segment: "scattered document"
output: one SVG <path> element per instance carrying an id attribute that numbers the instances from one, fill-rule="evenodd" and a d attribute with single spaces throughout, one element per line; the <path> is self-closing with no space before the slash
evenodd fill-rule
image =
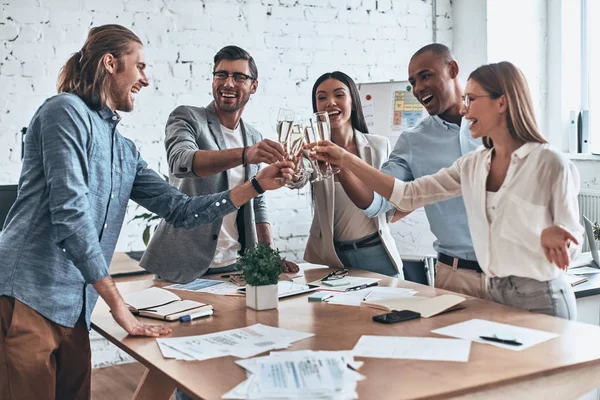
<path id="1" fill-rule="evenodd" d="M 367 301 L 380 300 L 413 296 L 417 291 L 411 289 L 386 287 L 371 287 L 360 290 L 339 293 L 330 298 L 325 300 L 329 304 L 360 306 L 363 301 Z"/>
<path id="2" fill-rule="evenodd" d="M 459 338 L 495 346 L 516 351 L 522 351 L 543 342 L 550 340 L 559 336 L 556 333 L 526 328 L 479 319 L 474 319 L 453 325 L 430 331 L 433 333 Z M 498 336 L 509 337 L 522 344 L 518 346 L 483 340 L 479 336 L 492 337 Z"/>
<path id="3" fill-rule="evenodd" d="M 359 340 L 355 346 L 353 352 L 355 356 L 364 357 L 380 358 L 425 360 L 442 361 L 467 362 L 470 354 L 471 342 L 467 340 L 418 337 L 371 336 L 367 335 L 363 335 Z"/>
<path id="4" fill-rule="evenodd" d="M 217 280 L 201 279 L 197 279 L 185 284 L 176 284 L 164 287 L 167 289 L 172 289 L 189 291 L 207 293 L 221 295 L 229 295 L 236 292 L 239 286 L 236 285 L 230 282 L 226 282 Z"/>
<path id="5" fill-rule="evenodd" d="M 223 396 L 224 399 L 357 399 L 356 387 L 358 382 L 366 378 L 354 370 L 363 364 L 355 362 L 350 351 L 312 351 L 308 350 L 294 352 L 273 352 L 268 356 L 236 361 L 235 362 L 247 370 L 248 378 Z"/>
<path id="6" fill-rule="evenodd" d="M 156 339 L 159 347 L 166 346 L 190 357 L 194 360 L 203 360 L 225 356 L 235 356 L 241 358 L 251 357 L 266 351 L 287 348 L 292 343 L 315 335 L 314 334 L 278 328 L 260 324 L 257 324 L 247 327 L 202 335 L 172 338 L 162 338 Z"/>
<path id="7" fill-rule="evenodd" d="M 376 278 L 368 278 L 347 276 L 340 279 L 328 281 L 323 281 L 319 280 L 309 283 L 312 285 L 318 285 L 332 291 L 343 291 L 349 288 L 359 286 L 365 284 L 369 284 L 377 282 L 382 279 Z"/>
<path id="8" fill-rule="evenodd" d="M 600 268 L 585 266 L 583 267 L 571 268 L 568 269 L 567 274 L 570 275 L 574 275 L 593 274 L 600 273 Z"/>

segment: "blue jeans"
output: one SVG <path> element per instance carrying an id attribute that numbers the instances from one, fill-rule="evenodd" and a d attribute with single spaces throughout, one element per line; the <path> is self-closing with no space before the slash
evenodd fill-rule
<path id="1" fill-rule="evenodd" d="M 502 304 L 526 310 L 537 313 L 545 314 L 571 320 L 576 320 L 577 316 L 577 312 L 576 301 L 572 287 L 563 276 L 557 278 L 549 281 L 538 281 L 534 279 L 514 276 L 500 278 L 488 278 L 488 295 L 492 300 Z"/>
<path id="2" fill-rule="evenodd" d="M 348 268 L 355 268 L 381 274 L 400 279 L 405 279 L 402 272 L 399 273 L 389 256 L 383 244 L 381 243 L 378 245 L 347 250 L 339 250 L 336 245 L 336 253 L 344 266 Z M 356 241 L 343 241 L 341 242 L 336 242 L 336 244 L 351 244 Z"/>

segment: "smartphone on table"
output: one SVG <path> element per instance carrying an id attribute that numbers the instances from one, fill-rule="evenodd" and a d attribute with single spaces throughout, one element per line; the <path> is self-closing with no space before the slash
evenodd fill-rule
<path id="1" fill-rule="evenodd" d="M 390 324 L 419 318 L 422 317 L 420 313 L 408 310 L 404 310 L 398 311 L 394 310 L 392 312 L 380 315 L 373 316 L 373 321 L 381 323 Z"/>

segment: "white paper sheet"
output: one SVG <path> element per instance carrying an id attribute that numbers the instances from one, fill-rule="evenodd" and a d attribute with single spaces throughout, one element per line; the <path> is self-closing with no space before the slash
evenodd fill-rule
<path id="1" fill-rule="evenodd" d="M 467 362 L 469 358 L 471 344 L 469 340 L 455 339 L 449 339 L 418 337 L 371 336 L 369 335 L 363 335 L 359 340 L 355 346 L 353 352 L 355 356 L 379 358 L 406 359 L 445 361 L 463 362 Z"/>
<path id="2" fill-rule="evenodd" d="M 568 275 L 578 275 L 591 274 L 595 274 L 600 273 L 600 268 L 588 267 L 590 266 L 583 266 L 585 267 L 580 267 L 572 269 L 570 268 L 567 272 Z"/>
<path id="3" fill-rule="evenodd" d="M 173 358 L 177 360 L 184 360 L 188 361 L 195 360 L 194 358 L 186 354 L 172 348 L 164 344 L 159 340 L 157 340 L 157 344 L 164 358 Z"/>
<path id="4" fill-rule="evenodd" d="M 172 289 L 189 291 L 207 293 L 221 295 L 226 295 L 237 292 L 238 286 L 230 282 L 225 282 L 217 280 L 197 279 L 193 281 L 186 284 L 179 284 L 171 285 L 164 288 Z"/>
<path id="5" fill-rule="evenodd" d="M 365 284 L 370 284 L 382 280 L 378 278 L 371 278 L 355 277 L 347 276 L 343 278 L 338 280 L 337 279 L 337 283 L 344 283 L 340 286 L 328 286 L 323 282 L 319 280 L 311 282 L 311 284 L 320 286 L 327 290 L 334 291 L 342 292 L 346 289 L 357 286 Z"/>
<path id="6" fill-rule="evenodd" d="M 369 301 L 386 299 L 390 298 L 405 297 L 412 296 L 418 292 L 414 290 L 403 288 L 379 287 L 371 287 L 360 290 L 339 293 L 333 297 L 326 300 L 325 301 L 330 304 L 360 306 L 362 301 Z"/>
<path id="7" fill-rule="evenodd" d="M 550 340 L 559 336 L 555 333 L 526 328 L 479 319 L 473 319 L 471 320 L 430 331 L 433 333 L 459 338 L 495 346 L 515 351 L 522 351 L 543 342 Z M 511 336 L 523 345 L 518 346 L 499 343 L 480 339 L 480 336 L 494 336 L 499 333 L 503 336 Z"/>
<path id="8" fill-rule="evenodd" d="M 196 360 L 203 360 L 230 355 L 242 358 L 250 357 L 274 349 L 287 348 L 293 342 L 313 336 L 315 334 L 295 331 L 272 327 L 260 324 L 248 327 L 202 335 L 185 337 L 156 339 L 159 345 L 165 345 L 189 356 Z"/>

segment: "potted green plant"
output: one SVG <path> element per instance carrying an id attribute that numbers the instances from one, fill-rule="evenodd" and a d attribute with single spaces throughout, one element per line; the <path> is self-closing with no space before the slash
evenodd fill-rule
<path id="1" fill-rule="evenodd" d="M 254 247 L 247 249 L 237 263 L 238 269 L 242 271 L 242 275 L 246 283 L 246 301 L 247 307 L 257 310 L 261 310 L 274 309 L 278 307 L 278 288 L 277 284 L 279 275 L 283 272 L 282 262 L 279 251 L 271 248 L 268 244 L 261 243 Z"/>
<path id="2" fill-rule="evenodd" d="M 596 222 L 595 221 L 593 228 L 594 237 L 597 242 L 600 241 L 600 227 L 598 223 Z"/>

